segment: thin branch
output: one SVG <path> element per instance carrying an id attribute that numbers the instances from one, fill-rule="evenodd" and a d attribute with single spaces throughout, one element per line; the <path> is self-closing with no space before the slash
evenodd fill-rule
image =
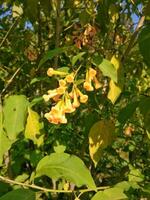
<path id="1" fill-rule="evenodd" d="M 138 33 L 140 29 L 143 25 L 144 24 L 145 16 L 142 16 L 140 19 L 134 32 L 133 35 L 132 35 L 128 45 L 124 53 L 122 58 L 122 62 L 124 62 L 125 59 L 129 54 L 134 45 L 135 42 L 137 38 Z"/>
<path id="2" fill-rule="evenodd" d="M 19 185 L 23 187 L 26 187 L 36 189 L 44 192 L 59 193 L 68 193 L 79 192 L 83 193 L 85 192 L 96 191 L 93 189 L 89 189 L 73 190 L 60 190 L 50 189 L 42 187 L 32 184 L 23 183 L 9 179 L 5 177 L 1 176 L 0 175 L 0 180 L 4 182 L 9 183 L 15 185 Z M 110 188 L 109 186 L 105 186 L 101 187 L 97 187 L 97 190 L 104 190 Z"/>
<path id="3" fill-rule="evenodd" d="M 56 37 L 55 44 L 55 48 L 58 48 L 60 43 L 60 16 L 61 4 L 61 0 L 57 0 L 56 15 Z M 58 56 L 56 56 L 54 60 L 54 66 L 57 67 L 58 63 Z"/>
<path id="4" fill-rule="evenodd" d="M 8 82 L 0 94 L 0 96 L 3 94 L 12 82 L 17 74 L 18 74 L 22 67 L 18 68 L 12 76 L 8 81 Z"/>
<path id="5" fill-rule="evenodd" d="M 11 26 L 4 37 L 0 44 L 0 48 L 1 48 L 3 44 L 6 40 L 8 36 L 15 26 L 19 18 L 17 18 Z"/>

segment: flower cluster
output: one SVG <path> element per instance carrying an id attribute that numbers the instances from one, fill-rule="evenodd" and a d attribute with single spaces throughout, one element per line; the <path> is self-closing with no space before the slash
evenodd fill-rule
<path id="1" fill-rule="evenodd" d="M 55 104 L 48 113 L 45 114 L 45 118 L 51 123 L 57 124 L 62 123 L 64 124 L 68 122 L 67 121 L 66 114 L 74 112 L 80 105 L 82 103 L 86 103 L 88 99 L 88 95 L 82 93 L 78 87 L 75 80 L 76 73 L 72 72 L 73 73 L 68 73 L 56 70 L 52 69 L 54 68 L 49 68 L 47 72 L 47 75 L 51 77 L 52 76 L 54 75 L 66 77 L 64 78 L 59 80 L 59 84 L 58 88 L 52 90 L 48 90 L 47 94 L 43 95 L 43 97 L 46 102 L 50 100 L 51 98 L 55 103 Z M 86 77 L 83 86 L 86 91 L 93 91 L 95 86 L 95 90 L 101 87 L 101 85 L 97 79 L 96 76 L 97 73 L 95 69 L 91 68 L 89 68 L 86 73 Z M 93 82 L 94 88 L 92 85 Z"/>

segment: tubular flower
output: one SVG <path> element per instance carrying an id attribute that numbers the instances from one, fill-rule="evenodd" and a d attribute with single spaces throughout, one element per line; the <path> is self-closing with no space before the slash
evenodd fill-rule
<path id="1" fill-rule="evenodd" d="M 63 123 L 67 123 L 67 121 L 64 111 L 64 104 L 63 100 L 61 100 L 53 107 L 52 107 L 50 112 L 45 114 L 45 118 L 50 122 L 56 124 Z"/>
<path id="2" fill-rule="evenodd" d="M 71 113 L 75 111 L 75 109 L 72 104 L 71 101 L 71 100 L 68 94 L 66 94 L 65 97 L 65 107 L 64 112 L 67 113 Z"/>
<path id="3" fill-rule="evenodd" d="M 57 94 L 58 96 L 57 90 L 55 88 L 54 90 L 50 90 L 48 91 L 48 95 L 45 94 L 44 96 L 43 94 L 43 98 L 46 102 L 50 100 L 50 98 L 52 98 L 56 96 Z"/>
<path id="4" fill-rule="evenodd" d="M 70 73 L 72 74 L 68 74 L 65 79 L 68 83 L 73 83 L 74 79 L 74 73 Z"/>
<path id="5" fill-rule="evenodd" d="M 65 87 L 66 85 L 66 81 L 62 79 L 60 79 L 59 82 L 59 86 L 61 87 Z"/>
<path id="6" fill-rule="evenodd" d="M 61 86 L 56 89 L 57 93 L 57 94 L 61 95 L 65 93 L 66 89 L 66 87 L 62 86 Z"/>
<path id="7" fill-rule="evenodd" d="M 76 90 L 78 94 L 80 97 L 80 102 L 82 103 L 86 103 L 88 99 L 88 95 L 84 95 L 76 86 Z"/>
<path id="8" fill-rule="evenodd" d="M 68 73 L 56 70 L 52 69 L 54 68 L 49 68 L 47 72 L 47 75 L 51 77 L 51 76 L 55 75 L 66 76 Z"/>
<path id="9" fill-rule="evenodd" d="M 93 91 L 94 89 L 91 83 L 91 81 L 89 82 L 85 81 L 83 85 L 84 89 L 87 91 Z"/>
<path id="10" fill-rule="evenodd" d="M 102 85 L 95 76 L 93 79 L 95 89 L 98 89 L 102 87 Z"/>
<path id="11" fill-rule="evenodd" d="M 96 70 L 92 69 L 94 68 L 89 68 L 89 79 L 92 80 L 93 80 L 93 79 L 96 75 L 97 74 Z"/>
<path id="12" fill-rule="evenodd" d="M 78 99 L 78 95 L 74 87 L 73 90 L 73 107 L 76 108 L 80 106 L 80 103 Z"/>

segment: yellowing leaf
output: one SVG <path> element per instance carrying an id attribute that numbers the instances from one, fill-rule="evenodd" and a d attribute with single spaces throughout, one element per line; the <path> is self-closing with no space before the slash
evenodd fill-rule
<path id="1" fill-rule="evenodd" d="M 25 130 L 25 137 L 32 140 L 35 143 L 33 144 L 37 144 L 39 147 L 43 142 L 43 135 L 41 135 L 40 130 L 42 127 L 43 126 L 42 123 L 39 122 L 40 117 L 39 117 L 38 113 L 37 113 L 31 109 L 29 107 L 28 109 L 28 115 L 27 122 Z"/>
<path id="2" fill-rule="evenodd" d="M 110 99 L 113 104 L 114 104 L 120 95 L 121 93 L 121 88 L 115 84 L 113 80 L 110 80 L 109 87 L 109 91 L 107 95 L 107 98 Z"/>
<path id="3" fill-rule="evenodd" d="M 23 10 L 21 6 L 18 6 L 14 4 L 12 8 L 12 14 L 13 18 L 19 17 L 19 16 L 23 14 Z"/>
<path id="4" fill-rule="evenodd" d="M 89 135 L 89 148 L 90 156 L 95 165 L 95 167 L 100 159 L 102 152 L 103 149 L 110 145 L 113 139 L 113 135 L 112 134 L 114 131 L 115 127 L 112 121 L 110 120 L 102 120 L 95 123 L 90 130 Z"/>
<path id="5" fill-rule="evenodd" d="M 110 99 L 113 104 L 114 104 L 120 95 L 122 91 L 122 84 L 121 86 L 120 81 L 117 85 L 113 80 L 110 80 L 109 87 L 109 91 L 107 95 L 107 98 Z M 111 62 L 114 66 L 117 71 L 118 76 L 122 75 L 119 73 L 121 68 L 121 65 L 119 59 L 117 59 L 114 55 L 111 60 Z"/>

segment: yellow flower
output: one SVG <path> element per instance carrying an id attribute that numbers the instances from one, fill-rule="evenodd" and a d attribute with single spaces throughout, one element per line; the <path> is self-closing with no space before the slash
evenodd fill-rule
<path id="1" fill-rule="evenodd" d="M 72 74 L 68 74 L 65 79 L 68 83 L 72 83 L 74 80 L 74 73 L 70 73 Z"/>
<path id="2" fill-rule="evenodd" d="M 96 70 L 92 69 L 94 68 L 89 68 L 88 73 L 89 71 L 89 79 L 92 80 L 93 80 L 93 79 L 96 75 L 97 74 Z"/>
<path id="3" fill-rule="evenodd" d="M 65 97 L 65 107 L 64 112 L 67 113 L 71 113 L 75 111 L 75 109 L 72 104 L 71 101 L 71 100 L 68 94 L 66 94 Z"/>
<path id="4" fill-rule="evenodd" d="M 80 96 L 80 102 L 82 103 L 86 103 L 88 99 L 88 95 L 85 95 L 76 87 L 77 94 Z"/>
<path id="5" fill-rule="evenodd" d="M 55 75 L 66 76 L 68 73 L 62 71 L 54 70 L 53 68 L 49 68 L 47 72 L 47 75 L 51 77 L 51 76 Z"/>
<path id="6" fill-rule="evenodd" d="M 73 107 L 76 108 L 80 106 L 79 100 L 78 99 L 78 95 L 75 89 L 73 87 Z"/>
<path id="7" fill-rule="evenodd" d="M 84 87 L 86 91 L 93 91 L 94 89 L 91 83 L 91 81 L 87 82 L 86 80 L 83 85 L 83 87 Z"/>
<path id="8" fill-rule="evenodd" d="M 95 88 L 96 89 L 98 89 L 102 87 L 102 85 L 95 76 L 93 79 L 93 80 Z"/>
<path id="9" fill-rule="evenodd" d="M 59 86 L 61 87 L 65 87 L 66 85 L 66 81 L 62 79 L 60 79 L 59 82 Z"/>
<path id="10" fill-rule="evenodd" d="M 56 89 L 57 93 L 57 94 L 61 95 L 65 93 L 66 89 L 66 87 L 62 86 L 61 86 Z"/>
<path id="11" fill-rule="evenodd" d="M 67 123 L 67 120 L 65 116 L 64 109 L 64 104 L 63 100 L 61 100 L 53 107 L 52 107 L 50 112 L 45 114 L 45 119 L 46 117 L 48 121 L 55 124 L 63 123 Z"/>

